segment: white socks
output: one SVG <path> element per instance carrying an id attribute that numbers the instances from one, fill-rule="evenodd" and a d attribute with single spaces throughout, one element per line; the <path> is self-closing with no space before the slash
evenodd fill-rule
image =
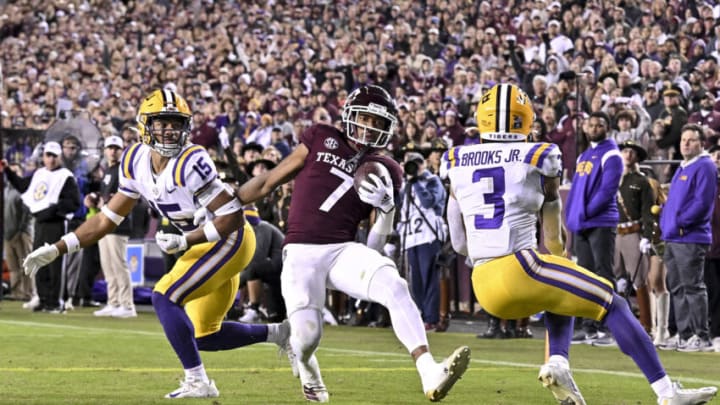
<path id="1" fill-rule="evenodd" d="M 276 323 L 269 323 L 271 324 L 267 324 L 268 330 L 267 338 L 267 342 L 275 343 L 279 343 L 279 328 L 280 324 Z"/>
<path id="2" fill-rule="evenodd" d="M 209 384 L 209 379 L 204 368 L 204 364 L 200 364 L 200 365 L 190 369 L 185 369 L 185 377 L 186 381 L 190 380 L 195 381 L 202 381 Z"/>
<path id="3" fill-rule="evenodd" d="M 547 363 L 552 364 L 558 365 L 564 369 L 569 370 L 569 363 L 568 359 L 560 355 L 551 355 L 548 359 Z"/>
<path id="4" fill-rule="evenodd" d="M 669 376 L 665 375 L 665 376 L 657 380 L 651 384 L 653 390 L 659 398 L 668 398 L 673 397 L 675 393 L 672 382 Z"/>

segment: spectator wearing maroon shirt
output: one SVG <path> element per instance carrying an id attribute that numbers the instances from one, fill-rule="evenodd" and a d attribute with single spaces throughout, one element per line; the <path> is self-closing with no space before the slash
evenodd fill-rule
<path id="1" fill-rule="evenodd" d="M 720 112 L 712 109 L 715 104 L 715 98 L 711 91 L 704 91 L 699 101 L 700 105 L 699 110 L 689 115 L 687 123 L 697 124 L 710 129 L 714 132 L 714 136 L 707 138 L 717 141 L 716 137 L 720 132 Z"/>

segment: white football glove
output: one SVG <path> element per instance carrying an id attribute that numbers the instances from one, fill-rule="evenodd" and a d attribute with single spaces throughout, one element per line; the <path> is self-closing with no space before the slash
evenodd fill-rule
<path id="1" fill-rule="evenodd" d="M 187 241 L 184 235 L 173 234 L 160 231 L 156 233 L 156 242 L 159 248 L 164 252 L 168 254 L 173 254 L 182 251 L 186 250 L 188 247 Z"/>
<path id="2" fill-rule="evenodd" d="M 652 243 L 646 238 L 641 238 L 640 242 L 639 243 L 639 249 L 641 253 L 645 255 L 649 254 L 652 248 Z"/>
<path id="3" fill-rule="evenodd" d="M 230 147 L 230 144 L 229 135 L 224 126 L 220 128 L 220 131 L 218 137 L 222 147 L 222 149 L 226 149 Z"/>
<path id="4" fill-rule="evenodd" d="M 195 226 L 199 226 L 211 221 L 215 218 L 215 215 L 204 207 L 202 207 L 193 213 L 193 223 Z"/>
<path id="5" fill-rule="evenodd" d="M 30 277 L 34 277 L 39 269 L 47 265 L 53 261 L 59 256 L 59 252 L 56 246 L 46 243 L 43 246 L 33 251 L 27 256 L 23 262 L 23 266 L 25 274 Z"/>
<path id="6" fill-rule="evenodd" d="M 386 183 L 384 178 L 381 178 L 371 172 L 368 176 L 372 181 L 362 180 L 358 193 L 359 196 L 362 201 L 379 209 L 386 213 L 390 212 L 394 207 L 393 188 L 391 182 L 390 184 Z"/>

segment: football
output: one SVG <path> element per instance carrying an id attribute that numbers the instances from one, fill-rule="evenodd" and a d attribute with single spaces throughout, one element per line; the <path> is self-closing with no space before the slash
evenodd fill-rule
<path id="1" fill-rule="evenodd" d="M 378 162 L 374 161 L 368 161 L 361 164 L 357 169 L 354 176 L 354 187 L 357 193 L 359 189 L 361 184 L 364 180 L 373 181 L 369 178 L 369 174 L 374 174 L 381 178 L 384 178 L 387 182 L 391 182 L 390 174 L 387 168 L 382 164 Z"/>

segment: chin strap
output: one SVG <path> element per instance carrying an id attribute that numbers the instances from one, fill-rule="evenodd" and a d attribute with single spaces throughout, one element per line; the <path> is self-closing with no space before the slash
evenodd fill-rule
<path id="1" fill-rule="evenodd" d="M 362 149 L 357 152 L 354 156 L 347 161 L 347 164 L 352 166 L 355 169 L 353 170 L 357 169 L 359 161 L 363 158 L 362 157 L 372 148 L 369 146 L 365 145 Z"/>

